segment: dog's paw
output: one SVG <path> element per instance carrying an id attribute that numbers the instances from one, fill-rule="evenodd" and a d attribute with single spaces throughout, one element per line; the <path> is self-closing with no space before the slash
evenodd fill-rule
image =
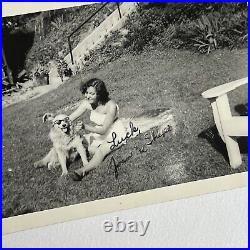
<path id="1" fill-rule="evenodd" d="M 54 162 L 50 162 L 49 164 L 48 162 L 48 170 L 51 170 L 49 171 L 54 170 L 59 166 L 60 166 L 60 165 Z"/>
<path id="2" fill-rule="evenodd" d="M 34 168 L 41 168 L 45 166 L 39 161 L 38 161 L 33 164 Z"/>
<path id="3" fill-rule="evenodd" d="M 51 170 L 55 169 L 55 164 L 51 162 L 49 163 L 48 164 L 48 170 L 50 170 L 51 172 Z"/>
<path id="4" fill-rule="evenodd" d="M 50 172 L 53 168 L 53 166 L 50 162 L 48 165 L 48 170 L 50 170 Z"/>
<path id="5" fill-rule="evenodd" d="M 68 174 L 68 172 L 62 172 L 61 177 L 66 177 Z"/>

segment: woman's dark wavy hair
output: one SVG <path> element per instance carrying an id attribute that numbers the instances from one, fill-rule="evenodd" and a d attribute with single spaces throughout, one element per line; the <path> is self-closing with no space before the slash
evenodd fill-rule
<path id="1" fill-rule="evenodd" d="M 93 87 L 95 88 L 97 96 L 97 101 L 101 103 L 103 105 L 107 103 L 110 99 L 109 97 L 109 93 L 106 88 L 105 83 L 101 80 L 97 78 L 92 78 L 94 79 L 91 79 L 86 82 L 82 82 L 80 85 L 80 92 L 81 90 L 82 94 L 85 94 L 88 88 L 92 86 Z"/>

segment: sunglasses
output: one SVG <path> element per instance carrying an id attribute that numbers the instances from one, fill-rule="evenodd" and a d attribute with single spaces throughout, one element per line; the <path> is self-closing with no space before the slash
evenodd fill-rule
<path id="1" fill-rule="evenodd" d="M 69 117 L 66 117 L 66 118 L 59 120 L 54 121 L 54 124 L 60 125 L 62 122 L 68 122 L 69 121 Z"/>

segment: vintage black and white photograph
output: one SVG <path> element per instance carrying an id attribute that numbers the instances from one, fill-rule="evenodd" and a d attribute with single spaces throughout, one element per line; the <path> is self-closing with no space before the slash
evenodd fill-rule
<path id="1" fill-rule="evenodd" d="M 74 7 L 47 10 L 2 18 L 2 199 L 2 217 L 7 218 L 144 191 L 240 173 L 247 172 L 248 160 L 248 20 L 247 3 L 243 2 L 105 2 L 84 4 Z"/>

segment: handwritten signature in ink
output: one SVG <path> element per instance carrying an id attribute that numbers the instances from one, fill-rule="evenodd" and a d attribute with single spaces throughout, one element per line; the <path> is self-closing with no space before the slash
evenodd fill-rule
<path id="1" fill-rule="evenodd" d="M 167 125 L 162 131 L 156 130 L 158 131 L 152 130 L 149 131 L 151 132 L 144 134 L 144 138 L 147 140 L 146 145 L 150 146 L 154 142 L 161 137 L 165 137 L 165 134 L 171 131 L 172 131 L 172 127 L 169 125 Z"/>
<path id="2" fill-rule="evenodd" d="M 147 142 L 142 146 L 141 147 L 135 146 L 134 149 L 138 151 L 141 154 L 145 153 L 148 151 L 148 147 L 152 145 L 152 143 L 158 141 L 156 140 L 162 137 L 165 137 L 165 134 L 171 131 L 172 131 L 172 127 L 169 125 L 167 125 L 164 129 L 160 131 L 158 130 L 150 130 L 149 133 L 145 133 L 144 136 Z M 133 152 L 131 151 L 128 156 L 127 156 L 119 161 L 117 161 L 113 155 L 111 158 L 109 164 L 110 167 L 114 166 L 115 176 L 116 180 L 118 177 L 118 169 L 122 163 L 123 164 L 126 163 L 129 159 L 133 157 Z M 136 132 L 140 131 L 138 128 L 133 126 L 133 123 L 131 123 L 130 126 L 131 130 L 129 134 L 127 134 L 125 138 L 119 141 L 117 139 L 117 144 L 115 140 L 116 139 L 115 135 L 113 138 L 114 138 L 112 142 L 112 149 L 119 146 L 123 141 L 133 136 L 133 133 Z"/>
<path id="3" fill-rule="evenodd" d="M 129 159 L 133 157 L 133 152 L 130 152 L 130 153 L 127 157 L 123 159 L 118 162 L 116 160 L 114 156 L 112 156 L 109 163 L 109 167 L 112 167 L 113 165 L 115 173 L 115 177 L 117 180 L 118 176 L 118 168 L 119 168 L 121 164 L 126 163 Z"/>
<path id="4" fill-rule="evenodd" d="M 125 137 L 117 138 L 117 134 L 114 132 L 112 132 L 112 141 L 108 141 L 108 143 L 112 143 L 111 147 L 110 145 L 110 150 L 113 150 L 124 142 L 128 139 L 132 137 L 137 134 L 137 135 L 141 133 L 138 127 L 134 126 L 134 125 L 130 120 L 129 126 L 130 130 L 126 133 Z"/>

